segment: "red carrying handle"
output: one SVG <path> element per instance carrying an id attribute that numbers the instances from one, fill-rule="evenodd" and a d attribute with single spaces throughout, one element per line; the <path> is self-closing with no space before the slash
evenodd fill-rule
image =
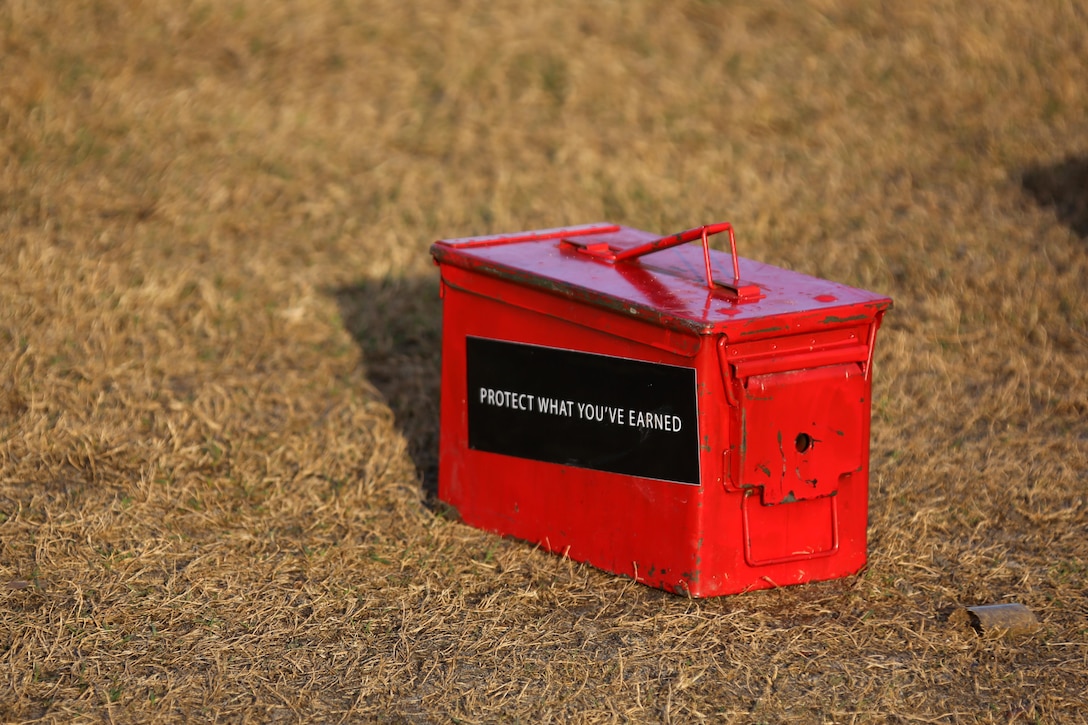
<path id="1" fill-rule="evenodd" d="M 735 297 L 736 301 L 744 302 L 758 300 L 764 296 L 756 284 L 741 281 L 733 225 L 728 222 L 721 222 L 685 230 L 673 235 L 661 237 L 647 243 L 617 252 L 606 242 L 583 243 L 565 238 L 562 242 L 575 247 L 581 252 L 599 259 L 615 263 L 619 263 L 632 260 L 642 256 L 700 239 L 702 240 L 707 288 L 714 290 L 716 286 L 723 287 Z M 712 273 L 708 236 L 726 231 L 729 235 L 734 274 L 732 282 L 715 282 Z"/>
<path id="2" fill-rule="evenodd" d="M 712 276 L 708 240 L 709 235 L 716 234 L 728 230 L 734 273 L 734 282 L 739 283 L 740 277 L 734 230 L 730 222 L 721 222 L 685 230 L 673 235 L 663 237 L 645 244 L 622 251 L 614 256 L 614 262 L 621 262 L 690 242 L 701 238 L 704 252 L 705 270 L 708 288 L 714 288 L 714 283 Z"/>

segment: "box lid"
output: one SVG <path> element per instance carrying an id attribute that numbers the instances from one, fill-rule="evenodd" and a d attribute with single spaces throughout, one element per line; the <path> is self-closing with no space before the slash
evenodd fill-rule
<path id="1" fill-rule="evenodd" d="M 889 297 L 736 256 L 733 229 L 727 222 L 699 227 L 665 237 L 621 225 L 602 224 L 436 241 L 431 250 L 436 262 L 485 274 L 675 329 L 700 334 L 744 335 L 746 339 L 803 329 L 861 323 L 879 317 L 893 303 Z M 728 230 L 733 254 L 708 249 L 707 235 Z M 702 246 L 685 243 L 701 239 Z"/>

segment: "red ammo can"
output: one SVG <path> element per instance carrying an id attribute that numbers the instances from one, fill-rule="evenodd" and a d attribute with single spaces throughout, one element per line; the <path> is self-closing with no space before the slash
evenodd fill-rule
<path id="1" fill-rule="evenodd" d="M 833 578 L 857 572 L 866 562 L 871 370 L 875 336 L 890 298 L 737 257 L 732 226 L 723 222 L 663 237 L 632 228 L 606 224 L 437 241 L 431 251 L 440 268 L 443 315 L 439 494 L 469 525 L 534 542 L 551 551 L 671 592 L 703 597 Z M 733 257 L 707 248 L 707 234 L 728 231 Z"/>

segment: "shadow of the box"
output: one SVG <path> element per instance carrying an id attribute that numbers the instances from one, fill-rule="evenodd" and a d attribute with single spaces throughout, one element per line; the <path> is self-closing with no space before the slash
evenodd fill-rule
<path id="1" fill-rule="evenodd" d="M 382 393 L 395 416 L 397 426 L 408 441 L 409 453 L 421 478 L 424 494 L 429 501 L 437 496 L 441 327 L 441 307 L 438 276 L 369 280 L 347 287 L 332 290 L 344 324 L 361 349 L 369 380 Z"/>
<path id="2" fill-rule="evenodd" d="M 1052 207 L 1060 221 L 1068 226 L 1080 237 L 1088 239 L 1088 157 L 1077 157 L 1071 156 L 1056 164 L 1032 166 L 1023 171 L 1021 181 L 1023 187 L 1040 205 Z"/>

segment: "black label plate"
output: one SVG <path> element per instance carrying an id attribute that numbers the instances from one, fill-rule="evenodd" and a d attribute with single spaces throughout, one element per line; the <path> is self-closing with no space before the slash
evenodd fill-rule
<path id="1" fill-rule="evenodd" d="M 601 471 L 695 485 L 699 483 L 698 430 L 695 369 L 630 359 L 474 337 L 466 338 L 469 445 L 471 449 Z"/>

